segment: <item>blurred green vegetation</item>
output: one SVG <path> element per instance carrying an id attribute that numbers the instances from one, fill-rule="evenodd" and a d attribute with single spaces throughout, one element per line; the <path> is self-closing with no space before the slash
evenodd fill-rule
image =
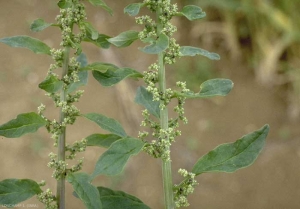
<path id="1" fill-rule="evenodd" d="M 180 8 L 185 5 L 190 4 L 194 4 L 200 6 L 207 14 L 206 20 L 189 27 L 184 21 L 183 26 L 188 28 L 187 33 L 191 40 L 195 39 L 201 42 L 196 44 L 204 48 L 219 53 L 221 47 L 225 52 L 231 62 L 238 62 L 251 68 L 255 76 L 256 81 L 268 87 L 283 87 L 287 92 L 285 99 L 287 99 L 289 104 L 288 111 L 290 117 L 300 117 L 300 61 L 299 57 L 300 53 L 300 13 L 298 9 L 300 5 L 300 0 L 294 0 L 285 1 L 281 0 L 229 0 L 225 1 L 215 0 L 182 0 L 178 2 Z M 202 65 L 203 61 L 197 59 L 197 65 L 204 66 L 204 69 L 197 73 L 204 72 L 204 77 L 210 78 L 207 75 L 207 63 Z M 189 74 L 191 81 L 200 75 L 194 73 Z M 177 67 L 180 69 L 182 64 Z M 179 69 L 179 75 L 182 73 Z"/>

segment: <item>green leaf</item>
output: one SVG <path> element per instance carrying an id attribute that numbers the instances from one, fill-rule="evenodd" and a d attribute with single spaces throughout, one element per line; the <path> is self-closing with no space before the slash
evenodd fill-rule
<path id="1" fill-rule="evenodd" d="M 86 31 L 89 35 L 89 37 L 93 40 L 97 40 L 99 38 L 99 34 L 97 30 L 93 27 L 91 23 L 87 22 L 83 22 L 80 24 L 83 24 L 86 30 Z"/>
<path id="2" fill-rule="evenodd" d="M 103 86 L 108 87 L 108 86 L 112 86 L 118 83 L 126 78 L 142 78 L 143 76 L 142 74 L 133 69 L 129 68 L 120 68 L 116 70 L 107 70 L 107 71 L 103 73 L 99 71 L 93 71 L 93 75 L 96 80 Z"/>
<path id="3" fill-rule="evenodd" d="M 98 190 L 100 195 L 100 199 L 102 203 L 103 207 L 109 209 L 109 208 L 114 209 L 150 209 L 150 207 L 149 207 L 136 197 L 121 191 L 115 191 L 108 188 L 102 187 L 97 187 Z"/>
<path id="4" fill-rule="evenodd" d="M 112 144 L 107 151 L 103 153 L 97 162 L 94 171 L 92 175 L 93 178 L 101 174 L 104 175 L 112 176 L 113 175 L 117 175 L 121 173 L 130 156 L 138 154 L 144 146 L 144 142 L 138 139 L 132 138 L 125 138 L 117 141 Z"/>
<path id="5" fill-rule="evenodd" d="M 104 73 L 109 70 L 114 71 L 118 69 L 119 68 L 115 65 L 108 63 L 99 62 L 95 62 L 95 63 L 90 64 L 80 69 L 82 71 L 90 70 L 95 71 L 103 72 Z"/>
<path id="6" fill-rule="evenodd" d="M 269 130 L 269 125 L 265 125 L 260 129 L 244 136 L 235 142 L 220 145 L 210 152 L 199 159 L 191 171 L 197 175 L 207 172 L 233 172 L 237 170 L 251 165 L 256 159 L 263 148 L 265 143 L 265 140 L 268 134 Z"/>
<path id="7" fill-rule="evenodd" d="M 101 209 L 103 208 L 100 200 L 100 196 L 98 191 L 96 187 L 91 184 L 90 181 L 91 179 L 89 175 L 85 173 L 72 173 L 67 176 L 67 179 L 70 184 L 71 183 L 77 195 L 83 202 L 87 209 Z"/>
<path id="8" fill-rule="evenodd" d="M 184 7 L 183 7 L 182 11 L 179 13 L 181 14 L 185 16 L 185 17 L 191 21 L 198 19 L 201 19 L 205 17 L 206 15 L 206 13 L 202 11 L 202 9 L 200 7 L 192 5 L 188 5 Z"/>
<path id="9" fill-rule="evenodd" d="M 77 57 L 76 61 L 77 60 L 80 64 L 80 66 L 81 68 L 87 66 L 88 64 L 88 62 L 86 54 L 82 53 Z"/>
<path id="10" fill-rule="evenodd" d="M 108 41 L 112 44 L 118 47 L 124 47 L 128 46 L 134 42 L 134 41 L 138 39 L 138 36 L 139 32 L 131 30 L 130 31 L 126 31 L 121 33 L 117 36 L 112 38 L 109 38 Z"/>
<path id="11" fill-rule="evenodd" d="M 101 114 L 93 113 L 89 113 L 87 114 L 81 115 L 88 119 L 94 122 L 99 125 L 102 129 L 106 130 L 121 137 L 126 137 L 127 135 L 123 128 L 119 122 L 111 118 L 109 118 Z"/>
<path id="12" fill-rule="evenodd" d="M 58 8 L 64 9 L 68 8 L 72 6 L 72 1 L 70 0 L 58 0 L 60 1 L 56 4 L 60 7 Z"/>
<path id="13" fill-rule="evenodd" d="M 7 179 L 0 182 L 0 203 L 2 206 L 5 205 L 12 205 L 17 204 L 26 200 L 42 192 L 39 185 L 35 181 L 28 179 Z"/>
<path id="14" fill-rule="evenodd" d="M 42 31 L 43 30 L 47 28 L 52 25 L 54 24 L 50 23 L 46 23 L 43 19 L 37 19 L 35 20 L 34 20 L 30 27 L 30 30 L 36 32 Z"/>
<path id="15" fill-rule="evenodd" d="M 200 92 L 196 93 L 192 92 L 193 91 L 187 92 L 183 92 L 185 93 L 180 92 L 176 92 L 176 95 L 181 96 L 188 98 L 204 98 L 216 96 L 225 96 L 230 92 L 234 85 L 232 81 L 228 79 L 211 79 L 204 82 L 200 85 Z"/>
<path id="16" fill-rule="evenodd" d="M 111 37 L 104 34 L 98 34 L 98 38 L 95 40 L 92 39 L 92 34 L 88 33 L 87 32 L 87 36 L 84 39 L 84 41 L 92 43 L 99 47 L 106 49 L 110 47 L 110 43 L 106 40 Z"/>
<path id="17" fill-rule="evenodd" d="M 121 139 L 121 137 L 117 135 L 111 134 L 93 134 L 87 137 L 86 138 L 87 142 L 87 146 L 97 146 L 107 148 L 111 146 L 111 144 L 120 139 Z"/>
<path id="18" fill-rule="evenodd" d="M 220 56 L 218 54 L 209 52 L 203 49 L 189 46 L 181 46 L 180 49 L 180 56 L 190 56 L 201 55 L 206 57 L 212 60 L 220 60 Z"/>
<path id="19" fill-rule="evenodd" d="M 12 47 L 15 47 L 26 48 L 32 51 L 37 54 L 46 54 L 50 55 L 50 47 L 41 41 L 37 39 L 27 36 L 14 36 L 12 37 L 8 37 L 0 39 L 0 43 L 1 42 L 8 45 Z"/>
<path id="20" fill-rule="evenodd" d="M 157 101 L 153 101 L 153 97 L 152 93 L 147 91 L 145 87 L 141 86 L 137 89 L 137 91 L 136 96 L 134 101 L 138 104 L 139 104 L 145 107 L 149 112 L 150 113 L 155 116 L 155 117 L 160 118 L 160 111 L 159 104 L 161 104 Z"/>
<path id="21" fill-rule="evenodd" d="M 131 16 L 136 16 L 139 12 L 142 6 L 144 6 L 144 4 L 142 3 L 132 3 L 134 4 L 130 4 L 124 8 L 124 12 L 126 15 L 126 13 Z"/>
<path id="22" fill-rule="evenodd" d="M 88 72 L 86 71 L 80 71 L 78 74 L 79 80 L 78 82 L 72 83 L 67 87 L 67 93 L 70 93 L 74 91 L 80 87 L 83 86 L 87 85 L 88 81 Z M 80 63 L 80 67 L 84 67 L 87 66 L 87 58 L 85 54 L 83 53 L 82 53 L 77 57 L 77 61 Z"/>
<path id="23" fill-rule="evenodd" d="M 55 76 L 51 74 L 52 75 L 47 76 L 47 77 L 44 81 L 39 84 L 39 88 L 43 89 L 44 90 L 49 93 L 54 93 L 60 90 L 61 88 L 62 90 L 63 85 L 63 81 L 60 80 Z"/>
<path id="24" fill-rule="evenodd" d="M 107 5 L 104 1 L 100 0 L 89 0 L 90 3 L 95 6 L 99 6 L 103 8 L 104 9 L 109 12 L 110 15 L 114 14 L 113 13 L 112 9 L 109 7 Z"/>
<path id="25" fill-rule="evenodd" d="M 161 33 L 157 40 L 155 42 L 150 45 L 144 47 L 139 49 L 145 53 L 152 54 L 157 54 L 167 49 L 169 45 L 169 38 L 165 34 Z"/>
<path id="26" fill-rule="evenodd" d="M 8 122 L 0 126 L 0 135 L 9 138 L 16 138 L 28 133 L 36 132 L 39 128 L 46 125 L 47 123 L 41 116 L 33 112 L 29 112 L 31 113 L 27 113 L 19 114 L 16 119 L 11 120 Z"/>

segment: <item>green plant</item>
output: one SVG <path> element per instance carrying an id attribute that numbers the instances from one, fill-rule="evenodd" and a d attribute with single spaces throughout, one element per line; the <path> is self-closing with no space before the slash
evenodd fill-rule
<path id="1" fill-rule="evenodd" d="M 184 6 L 179 12 L 177 4 L 172 4 L 170 0 L 146 0 L 141 3 L 134 3 L 127 6 L 124 11 L 131 16 L 137 16 L 141 8 L 146 7 L 152 12 L 153 16 L 145 15 L 136 17 L 136 23 L 140 25 L 144 25 L 144 29 L 140 32 L 134 31 L 129 31 L 123 32 L 117 36 L 107 40 L 118 47 L 124 47 L 129 45 L 134 41 L 138 39 L 145 43 L 150 44 L 140 49 L 144 53 L 157 55 L 157 62 L 149 66 L 149 70 L 144 72 L 144 80 L 147 86 L 138 89 L 135 101 L 146 108 L 143 112 L 144 119 L 140 125 L 147 127 L 151 130 L 140 132 L 139 137 L 145 143 L 143 150 L 155 158 L 160 158 L 162 162 L 163 184 L 164 192 L 165 208 L 170 209 L 177 207 L 181 207 L 188 206 L 187 196 L 193 192 L 194 188 L 197 184 L 195 177 L 203 173 L 210 172 L 232 172 L 250 165 L 254 162 L 264 145 L 264 142 L 269 130 L 268 124 L 256 131 L 245 136 L 233 143 L 221 145 L 199 159 L 195 164 L 190 173 L 184 169 L 179 169 L 179 174 L 183 176 L 183 180 L 178 184 L 173 185 L 171 166 L 171 157 L 170 148 L 176 137 L 180 135 L 179 125 L 181 122 L 185 125 L 188 121 L 184 114 L 184 104 L 186 99 L 204 98 L 216 96 L 225 96 L 231 91 L 233 84 L 229 79 L 213 79 L 206 81 L 200 85 L 200 91 L 195 93 L 188 89 L 185 82 L 179 81 L 176 82 L 176 89 L 168 88 L 166 81 L 166 68 L 170 65 L 174 64 L 179 57 L 201 55 L 212 60 L 217 60 L 220 58 L 218 54 L 212 53 L 197 47 L 187 46 L 180 46 L 172 36 L 178 29 L 171 23 L 171 19 L 175 16 L 183 16 L 191 21 L 203 18 L 206 15 L 200 7 L 192 5 Z M 173 109 L 177 116 L 174 118 L 169 118 L 169 110 L 172 108 L 171 101 L 176 100 L 177 104 Z M 151 141 L 147 140 L 147 136 L 151 136 Z"/>
<path id="2" fill-rule="evenodd" d="M 232 172 L 252 164 L 262 149 L 269 130 L 268 124 L 256 131 L 245 136 L 233 143 L 221 145 L 199 159 L 190 172 L 182 168 L 178 171 L 183 177 L 182 182 L 174 185 L 172 178 L 170 146 L 180 134 L 179 125 L 188 122 L 184 114 L 184 104 L 186 99 L 205 98 L 215 96 L 225 96 L 232 90 L 233 82 L 227 79 L 213 79 L 203 82 L 200 87 L 200 91 L 196 93 L 188 89 L 185 82 L 177 81 L 175 89 L 167 88 L 165 68 L 176 62 L 177 57 L 201 55 L 213 60 L 219 60 L 219 55 L 207 51 L 200 48 L 188 46 L 180 46 L 172 36 L 176 31 L 176 27 L 169 22 L 175 16 L 184 16 L 191 21 L 203 18 L 205 14 L 200 7 L 191 5 L 185 6 L 179 11 L 176 4 L 172 4 L 170 0 L 145 0 L 141 3 L 129 4 L 124 11 L 131 16 L 136 16 L 143 7 L 150 9 L 154 17 L 144 15 L 136 18 L 137 23 L 146 27 L 140 32 L 130 30 L 112 38 L 106 35 L 98 33 L 91 23 L 87 22 L 83 3 L 79 0 L 59 0 L 60 14 L 56 17 L 57 23 L 47 23 L 41 19 L 35 20 L 31 26 L 32 31 L 41 31 L 51 26 L 59 28 L 62 33 L 61 49 L 52 49 L 41 41 L 27 36 L 17 36 L 0 39 L 1 42 L 14 47 L 24 47 L 38 54 L 52 55 L 54 62 L 50 67 L 46 78 L 39 85 L 54 102 L 55 106 L 60 109 L 59 119 L 49 119 L 45 111 L 45 105 L 39 106 L 37 114 L 33 112 L 20 114 L 14 119 L 0 126 L 0 135 L 9 138 L 16 138 L 28 133 L 36 132 L 40 127 L 45 127 L 54 140 L 54 147 L 57 147 L 57 154 L 49 153 L 50 161 L 48 166 L 54 169 L 53 176 L 57 181 L 57 190 L 55 195 L 48 189 L 43 191 L 41 187 L 45 185 L 45 182 L 38 183 L 29 179 L 7 179 L 0 182 L 0 202 L 3 206 L 10 207 L 36 195 L 40 201 L 44 203 L 46 208 L 65 208 L 65 182 L 68 181 L 74 187 L 74 196 L 82 200 L 86 207 L 90 209 L 121 209 L 125 208 L 148 209 L 149 207 L 135 197 L 120 191 L 114 191 L 108 188 L 93 185 L 92 181 L 99 175 L 113 176 L 121 173 L 129 158 L 143 150 L 153 157 L 161 159 L 162 165 L 165 208 L 170 209 L 177 207 L 188 206 L 187 196 L 192 193 L 197 184 L 195 177 L 203 173 L 212 172 Z M 144 106 L 142 126 L 148 127 L 149 131 L 140 131 L 139 139 L 129 136 L 118 121 L 97 113 L 82 114 L 74 105 L 80 98 L 84 91 L 76 89 L 87 84 L 87 71 L 92 71 L 93 77 L 103 86 L 109 87 L 114 85 L 126 78 L 143 78 L 147 87 L 138 87 L 135 102 Z M 139 39 L 148 45 L 140 49 L 144 53 L 157 55 L 157 62 L 153 64 L 142 74 L 131 68 L 121 68 L 109 63 L 99 62 L 88 64 L 81 47 L 81 41 L 90 42 L 101 48 L 108 48 L 110 43 L 120 47 L 127 47 L 134 41 Z M 82 117 L 94 122 L 110 134 L 95 133 L 71 145 L 66 138 L 66 127 L 75 123 L 78 117 Z M 88 146 L 100 146 L 108 149 L 99 158 L 92 174 L 81 172 L 83 160 L 79 159 L 75 166 L 69 167 L 68 163 L 75 159 L 77 153 L 85 151 Z M 110 13 L 113 11 L 101 0 L 88 0 L 91 4 L 102 7 Z M 178 101 L 173 109 L 177 116 L 169 119 L 169 112 L 172 107 L 171 100 Z M 57 76 L 57 69 L 62 69 L 61 76 Z"/>
<path id="3" fill-rule="evenodd" d="M 16 118 L 0 126 L 0 135 L 9 138 L 16 138 L 28 133 L 36 132 L 40 127 L 45 127 L 54 141 L 54 147 L 57 147 L 57 153 L 50 153 L 48 166 L 54 170 L 52 175 L 57 181 L 57 190 L 55 196 L 50 189 L 42 190 L 46 183 L 45 180 L 39 183 L 30 179 L 7 179 L 0 182 L 0 204 L 4 207 L 13 207 L 25 200 L 35 196 L 44 204 L 45 208 L 52 209 L 57 208 L 61 209 L 65 208 L 65 182 L 68 181 L 74 188 L 74 195 L 82 200 L 87 208 L 108 208 L 114 206 L 106 206 L 118 202 L 122 205 L 138 205 L 143 207 L 143 202 L 123 192 L 111 190 L 107 188 L 94 186 L 90 183 L 97 175 L 109 173 L 113 169 L 121 171 L 127 160 L 124 156 L 121 161 L 115 161 L 115 166 L 109 164 L 105 161 L 97 164 L 92 175 L 82 172 L 83 159 L 76 159 L 77 154 L 86 150 L 87 146 L 109 147 L 113 142 L 118 141 L 111 148 L 115 147 L 118 151 L 129 143 L 128 151 L 126 157 L 136 153 L 131 149 L 134 145 L 137 150 L 142 148 L 143 144 L 140 140 L 129 137 L 118 121 L 100 114 L 94 113 L 82 114 L 73 103 L 78 102 L 84 91 L 77 89 L 87 83 L 88 71 L 92 71 L 94 77 L 104 86 L 111 86 L 128 77 L 142 77 L 140 73 L 130 68 L 120 68 L 110 63 L 98 62 L 88 64 L 86 56 L 82 52 L 81 44 L 83 41 L 92 43 L 101 48 L 107 48 L 111 45 L 106 39 L 110 37 L 99 33 L 86 19 L 85 5 L 79 0 L 59 0 L 57 4 L 60 9 L 60 13 L 56 18 L 56 23 L 48 23 L 41 19 L 35 20 L 31 25 L 31 30 L 35 32 L 41 31 L 51 26 L 61 30 L 61 38 L 60 49 L 52 49 L 40 40 L 27 36 L 17 36 L 1 38 L 0 42 L 13 47 L 27 48 L 37 54 L 43 54 L 51 56 L 54 61 L 50 66 L 45 79 L 39 85 L 54 102 L 54 106 L 59 109 L 59 119 L 51 119 L 47 114 L 45 105 L 41 104 L 38 108 L 38 113 L 32 112 L 19 114 Z M 96 133 L 73 143 L 66 138 L 67 127 L 74 124 L 79 116 L 92 121 L 111 134 L 100 134 Z M 92 5 L 101 7 L 111 13 L 111 9 L 102 0 L 88 0 Z M 100 72 L 110 74 L 106 79 Z M 69 163 L 75 164 L 69 167 Z"/>

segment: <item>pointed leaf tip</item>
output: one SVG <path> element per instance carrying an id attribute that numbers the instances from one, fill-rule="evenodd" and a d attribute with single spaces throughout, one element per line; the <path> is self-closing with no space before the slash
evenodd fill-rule
<path id="1" fill-rule="evenodd" d="M 35 20 L 34 20 L 30 27 L 30 30 L 36 32 L 42 31 L 43 30 L 47 28 L 52 25 L 54 24 L 50 23 L 46 23 L 43 19 L 37 19 Z"/>
<path id="2" fill-rule="evenodd" d="M 27 36 L 15 36 L 11 37 L 8 37 L 0 39 L 0 43 L 1 42 L 8 45 L 12 47 L 25 48 L 26 48 L 32 51 L 37 54 L 44 54 L 51 55 L 50 51 L 50 47 L 41 41 L 37 39 Z"/>
<path id="3" fill-rule="evenodd" d="M 136 40 L 138 39 L 138 36 L 139 32 L 131 30 L 130 31 L 126 31 L 121 33 L 117 36 L 112 38 L 107 39 L 108 41 L 109 42 L 117 47 L 126 47 L 130 45 Z"/>
<path id="4" fill-rule="evenodd" d="M 16 119 L 11 120 L 8 122 L 0 126 L 0 135 L 9 138 L 16 138 L 28 133 L 32 133 L 37 131 L 40 127 L 44 126 L 48 123 L 41 116 L 33 112 L 29 113 L 27 113 L 19 114 Z"/>
<path id="5" fill-rule="evenodd" d="M 265 125 L 260 129 L 244 136 L 235 142 L 220 145 L 210 152 L 199 159 L 194 166 L 192 172 L 198 175 L 208 172 L 225 172 L 230 173 L 242 168 L 250 166 L 257 158 L 264 146 L 266 137 L 267 137 L 269 130 L 269 125 Z"/>

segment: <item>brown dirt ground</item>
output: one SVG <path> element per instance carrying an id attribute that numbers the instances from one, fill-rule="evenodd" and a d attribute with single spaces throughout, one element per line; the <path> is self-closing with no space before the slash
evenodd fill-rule
<path id="1" fill-rule="evenodd" d="M 300 152 L 300 135 L 298 125 L 300 121 L 289 121 L 286 112 L 287 103 L 283 98 L 284 91 L 277 89 L 268 89 L 257 84 L 249 67 L 223 59 L 215 65 L 224 77 L 232 79 L 235 84 L 234 90 L 225 98 L 220 98 L 205 100 L 194 100 L 188 101 L 186 110 L 189 120 L 189 126 L 183 126 L 182 136 L 173 147 L 173 168 L 175 173 L 180 167 L 190 169 L 198 158 L 221 143 L 232 142 L 248 132 L 258 128 L 266 123 L 270 124 L 271 129 L 265 148 L 253 166 L 230 174 L 223 173 L 209 174 L 204 174 L 198 177 L 199 185 L 193 195 L 189 198 L 191 204 L 190 209 L 241 209 L 299 209 L 300 181 L 298 177 L 300 170 L 299 162 Z M 52 108 L 52 103 L 37 86 L 43 79 L 51 60 L 44 55 L 37 55 L 24 49 L 14 49 L 1 44 L 0 57 L 0 125 L 21 113 L 35 111 L 37 106 L 42 102 L 48 106 L 49 117 L 57 117 L 57 111 Z M 12 139 L 0 138 L 0 164 L 1 168 L 0 179 L 13 178 L 29 178 L 38 181 L 45 179 L 48 183 L 48 187 L 54 190 L 56 184 L 51 177 L 51 171 L 46 165 L 48 161 L 48 153 L 52 151 L 52 142 L 44 129 L 35 134 L 30 134 L 18 139 Z M 137 136 L 140 107 L 133 103 L 134 93 L 130 90 L 143 83 L 130 80 L 112 88 L 103 88 L 90 77 L 89 85 L 84 88 L 85 94 L 78 106 L 83 112 L 101 112 L 120 121 L 125 127 L 128 133 Z M 136 195 L 153 209 L 162 209 L 162 193 L 160 163 L 143 153 L 132 159 L 123 174 L 115 178 L 98 177 L 94 183 L 110 187 Z M 31 35 L 44 41 L 52 46 L 56 46 L 59 39 L 59 33 L 54 28 L 36 34 L 29 31 L 29 23 L 40 17 L 49 22 L 53 20 L 57 13 L 55 1 L 35 0 L 11 0 L 1 1 L 0 14 L 0 37 L 19 35 Z M 109 3 L 115 11 L 113 18 L 105 14 L 102 10 L 88 7 L 89 18 L 101 32 L 112 36 L 126 30 L 135 28 L 133 20 L 122 13 L 122 9 L 130 1 L 120 1 L 120 3 Z M 102 51 L 91 45 L 85 44 L 85 48 L 90 62 L 106 59 L 116 64 L 131 66 L 141 71 L 145 70 L 150 61 L 136 50 L 136 43 L 129 49 L 123 49 L 117 54 L 114 50 Z M 69 129 L 67 134 L 70 141 L 78 140 L 92 133 L 101 132 L 98 127 L 79 118 L 75 126 Z M 93 165 L 104 150 L 90 147 L 85 155 L 85 162 L 84 171 L 92 172 Z M 85 207 L 78 200 L 71 195 L 72 189 L 68 186 L 68 197 L 67 208 L 81 209 Z M 24 204 L 36 204 L 35 207 L 44 208 L 34 197 Z M 176 173 L 173 180 L 178 182 L 179 178 Z M 223 57 L 227 57 L 224 49 Z M 23 208 L 31 205 L 22 205 Z"/>

